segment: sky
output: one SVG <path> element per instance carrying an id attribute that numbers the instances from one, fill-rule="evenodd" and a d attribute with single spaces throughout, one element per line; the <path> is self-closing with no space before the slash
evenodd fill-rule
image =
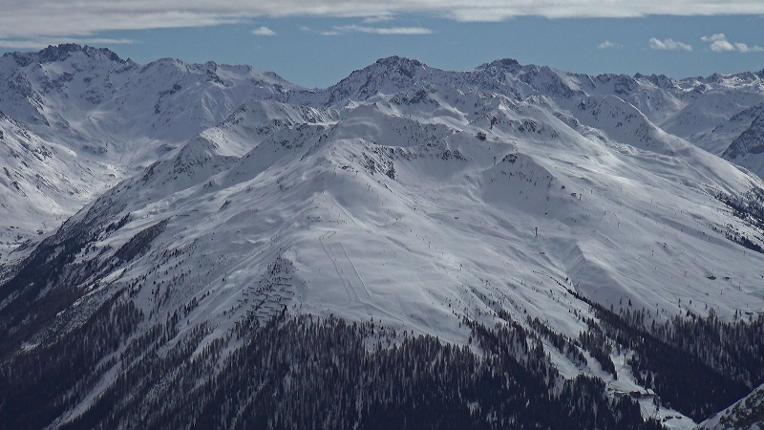
<path id="1" fill-rule="evenodd" d="M 307 87 L 325 87 L 384 56 L 397 55 L 418 59 L 432 66 L 450 70 L 467 70 L 498 58 L 514 58 L 524 64 L 539 64 L 583 73 L 661 73 L 677 77 L 764 70 L 764 0 L 389 0 L 385 2 L 366 0 L 165 0 L 161 1 L 135 0 L 0 0 L 0 52 L 41 49 L 49 44 L 72 42 L 110 48 L 121 56 L 142 63 L 169 56 L 191 62 L 249 64 L 262 71 L 273 71 L 291 81 Z"/>

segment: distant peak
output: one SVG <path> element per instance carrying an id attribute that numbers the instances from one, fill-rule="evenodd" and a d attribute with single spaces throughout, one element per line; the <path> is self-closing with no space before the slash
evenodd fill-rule
<path id="1" fill-rule="evenodd" d="M 383 73 L 387 75 L 400 75 L 410 79 L 415 76 L 417 72 L 428 68 L 427 65 L 417 60 L 396 56 L 390 56 L 388 57 L 380 58 L 375 63 L 368 66 L 359 71 L 353 73 L 374 74 Z"/>
<path id="2" fill-rule="evenodd" d="M 653 83 L 655 85 L 662 88 L 671 88 L 675 87 L 675 83 L 673 79 L 664 74 L 653 74 L 647 75 L 639 73 L 634 74 L 634 79 L 643 79 Z"/>
<path id="3" fill-rule="evenodd" d="M 107 48 L 97 48 L 90 46 L 71 43 L 66 44 L 60 44 L 56 46 L 51 45 L 39 52 L 38 54 L 43 58 L 49 59 L 51 61 L 59 61 L 64 59 L 75 52 L 81 52 L 87 56 L 93 58 L 98 57 L 102 57 L 115 62 L 126 62 L 114 52 Z"/>
<path id="4" fill-rule="evenodd" d="M 18 64 L 24 66 L 36 61 L 42 63 L 51 63 L 65 60 L 75 53 L 80 52 L 91 58 L 99 58 L 121 63 L 125 63 L 129 61 L 123 59 L 112 51 L 106 48 L 95 48 L 91 46 L 72 43 L 62 43 L 64 44 L 51 45 L 37 52 L 32 53 L 28 52 L 15 52 L 7 54 L 15 58 Z"/>
<path id="5" fill-rule="evenodd" d="M 399 56 L 395 55 L 378 59 L 375 63 L 376 64 L 388 67 L 391 66 L 421 67 L 426 66 L 427 65 L 417 60 Z"/>
<path id="6" fill-rule="evenodd" d="M 43 56 L 65 55 L 69 54 L 73 52 L 83 52 L 87 50 L 89 46 L 72 43 L 65 43 L 57 45 L 50 45 L 38 52 L 38 55 Z"/>
<path id="7" fill-rule="evenodd" d="M 477 70 L 493 69 L 497 69 L 514 70 L 521 67 L 521 64 L 517 60 L 510 58 L 503 58 L 505 59 L 500 59 L 487 63 L 478 66 Z"/>

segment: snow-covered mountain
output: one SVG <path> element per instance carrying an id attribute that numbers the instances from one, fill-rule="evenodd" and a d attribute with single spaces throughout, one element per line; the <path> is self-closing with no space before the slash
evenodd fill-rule
<path id="1" fill-rule="evenodd" d="M 754 109 L 758 114 L 744 131 L 740 133 L 725 151 L 723 157 L 730 160 L 739 165 L 743 166 L 764 177 L 764 105 L 757 105 Z M 749 109 L 745 114 L 753 109 Z"/>
<path id="2" fill-rule="evenodd" d="M 398 331 L 391 342 L 405 348 L 407 336 L 434 336 L 448 344 L 465 345 L 470 360 L 489 357 L 508 331 L 524 339 L 494 357 L 518 356 L 515 371 L 547 359 L 552 369 L 542 379 L 557 399 L 579 398 L 590 377 L 615 419 L 627 419 L 621 408 L 636 407 L 638 426 L 599 422 L 599 428 L 689 428 L 735 402 L 764 381 L 764 329 L 764 181 L 730 163 L 758 155 L 756 106 L 764 102 L 763 73 L 674 80 L 660 76 L 586 76 L 501 59 L 468 72 L 448 72 L 400 57 L 382 59 L 326 89 L 306 90 L 244 66 L 194 65 L 163 59 L 143 67 L 104 50 L 66 45 L 31 54 L 8 54 L 0 61 L 0 74 L 13 77 L 0 92 L 3 204 L 9 226 L 36 236 L 6 262 L 0 281 L 0 352 L 7 392 L 0 390 L 0 417 L 20 427 L 126 427 L 135 412 L 156 426 L 200 425 L 206 415 L 180 414 L 169 406 L 196 387 L 209 394 L 218 383 L 184 379 L 198 370 L 210 378 L 242 378 L 240 364 L 257 353 L 243 354 L 261 334 L 303 314 L 366 323 L 359 333 L 331 325 L 330 345 L 358 335 L 369 348 L 391 335 L 374 332 L 374 327 Z M 236 427 L 250 422 L 243 415 L 224 418 L 206 410 L 224 404 L 245 412 L 273 382 L 284 396 L 303 392 L 297 375 L 322 359 L 319 350 L 306 358 L 287 350 L 287 373 L 256 388 L 200 404 L 195 413 L 215 415 L 215 426 Z M 485 399 L 465 393 L 459 404 L 475 418 L 503 426 Z M 11 389 L 41 399 L 45 413 L 30 417 L 11 397 Z M 44 392 L 41 383 L 52 378 L 62 385 Z M 266 415 L 267 426 L 278 428 L 278 415 Z M 83 207 L 57 228 L 52 222 Z M 538 344 L 542 352 L 532 361 L 530 346 Z M 150 402 L 162 398 L 165 406 L 156 410 Z M 307 324 L 317 340 L 323 330 Z M 299 338 L 300 328 L 281 333 Z M 333 350 L 333 366 L 343 369 Z"/>
<path id="3" fill-rule="evenodd" d="M 190 64 L 167 58 L 143 66 L 121 58 L 109 50 L 65 44 L 30 53 L 10 53 L 0 57 L 0 110 L 47 144 L 68 180 L 73 183 L 84 182 L 74 194 L 53 190 L 46 191 L 43 200 L 32 201 L 20 195 L 11 206 L 26 206 L 38 214 L 10 232 L 10 225 L 5 225 L 0 255 L 35 237 L 39 229 L 46 232 L 60 221 L 61 207 L 67 199 L 73 203 L 64 214 L 69 214 L 102 191 L 158 159 L 172 154 L 187 140 L 222 121 L 247 101 L 263 99 L 285 101 L 297 106 L 342 106 L 349 101 L 364 101 L 379 94 L 426 94 L 433 89 L 456 98 L 458 92 L 500 95 L 513 99 L 535 97 L 575 113 L 578 105 L 594 108 L 602 103 L 620 103 L 652 122 L 651 126 L 687 140 L 761 174 L 761 163 L 756 154 L 755 129 L 749 130 L 764 102 L 762 72 L 675 81 L 664 76 L 584 75 L 567 73 L 540 66 L 523 66 L 513 60 L 500 60 L 480 66 L 473 72 L 459 73 L 437 70 L 415 60 L 392 57 L 381 60 L 325 90 L 305 91 L 272 73 L 258 73 L 248 66 L 229 66 L 212 63 Z M 480 116 L 486 112 L 469 111 L 464 105 L 459 107 L 465 115 Z M 66 160 L 65 150 L 76 155 L 76 160 Z M 30 189 L 33 185 L 18 181 L 19 187 Z M 10 213 L 8 218 L 21 219 L 23 215 Z"/>
<path id="4" fill-rule="evenodd" d="M 79 162 L 77 153 L 63 145 L 51 142 L 35 134 L 24 124 L 0 113 L 0 157 L 3 166 L 0 181 L 0 248 L 4 251 L 20 247 L 29 243 L 29 237 L 33 235 L 41 235 L 55 228 L 98 192 L 104 192 L 108 187 L 108 182 L 101 178 L 85 165 Z"/>
<path id="5" fill-rule="evenodd" d="M 44 147 L 46 167 L 21 168 L 12 164 L 7 165 L 6 177 L 17 184 L 4 191 L 3 236 L 0 255 L 35 236 L 38 229 L 47 232 L 61 223 L 62 215 L 69 216 L 101 192 L 160 158 L 171 154 L 187 140 L 223 120 L 247 100 L 279 96 L 296 87 L 275 75 L 255 72 L 248 66 L 228 66 L 211 63 L 193 65 L 170 59 L 162 59 L 143 66 L 120 58 L 110 50 L 67 44 L 48 48 L 36 53 L 10 53 L 0 57 L 0 110 L 3 114 L 3 132 L 23 147 Z M 63 181 L 71 185 L 41 187 L 34 175 L 41 175 L 47 181 Z M 4 157 L 2 161 L 21 160 L 17 157 Z M 6 117 L 15 122 L 14 126 L 7 125 Z"/>

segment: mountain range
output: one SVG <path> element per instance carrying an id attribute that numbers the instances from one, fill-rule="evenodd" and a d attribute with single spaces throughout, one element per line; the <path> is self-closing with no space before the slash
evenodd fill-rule
<path id="1" fill-rule="evenodd" d="M 249 67 L 161 59 L 142 66 L 108 50 L 68 44 L 0 57 L 0 387 L 0 420 L 13 428 L 306 428 L 507 428 L 573 428 L 741 428 L 763 424 L 761 394 L 764 368 L 764 72 L 677 79 L 653 75 L 584 75 L 503 59 L 463 72 L 443 71 L 409 58 L 385 57 L 325 89 L 307 89 Z"/>

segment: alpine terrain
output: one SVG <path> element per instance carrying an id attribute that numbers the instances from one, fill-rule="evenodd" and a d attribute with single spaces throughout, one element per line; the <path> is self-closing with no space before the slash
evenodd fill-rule
<path id="1" fill-rule="evenodd" d="M 105 49 L 70 44 L 0 57 L 0 428 L 399 429 L 764 429 L 764 71 L 676 80 L 664 76 L 575 74 L 504 58 L 465 72 L 443 71 L 409 58 L 383 58 L 326 89 L 307 89 L 249 67 L 164 59 L 141 65 Z"/>

